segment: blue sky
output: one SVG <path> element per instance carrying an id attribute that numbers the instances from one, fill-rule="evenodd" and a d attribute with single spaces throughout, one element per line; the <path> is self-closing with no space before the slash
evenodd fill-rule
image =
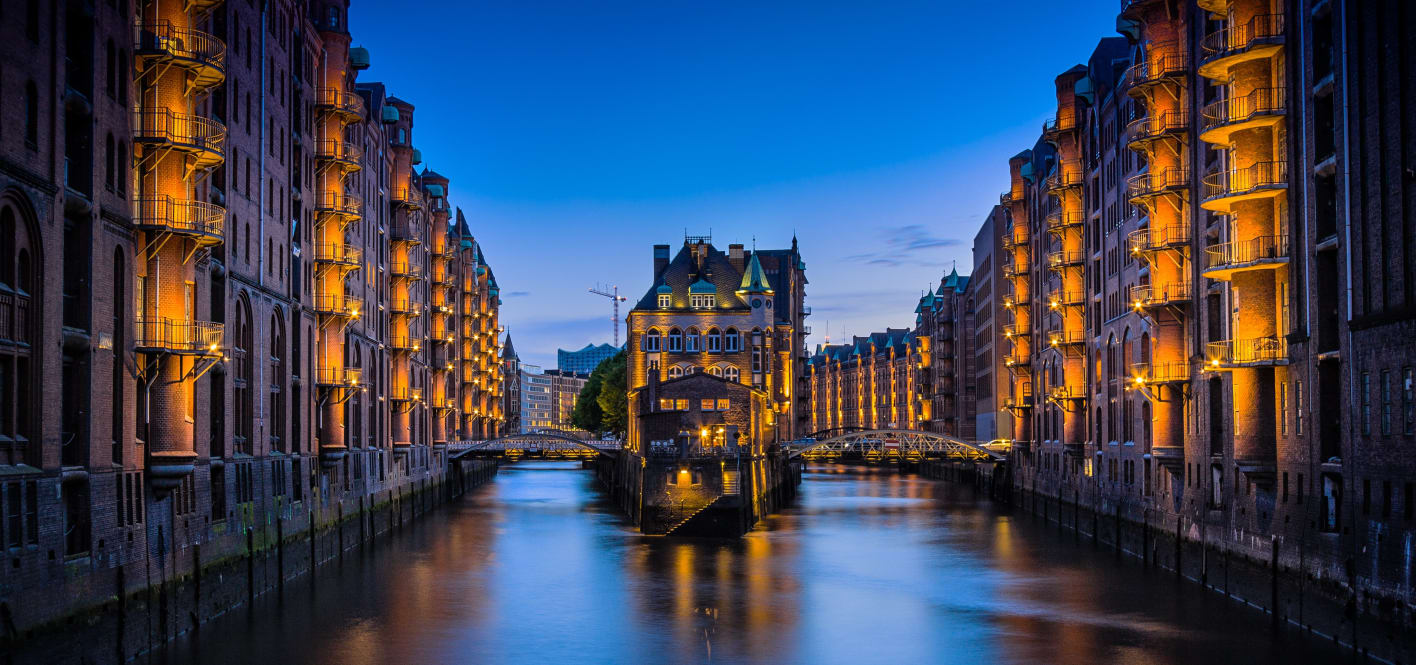
<path id="1" fill-rule="evenodd" d="M 765 248 L 786 247 L 795 231 L 807 261 L 813 345 L 824 340 L 828 324 L 833 340 L 889 326 L 909 326 L 917 296 L 956 262 L 968 273 L 976 228 L 1007 185 L 1006 159 L 1036 141 L 1041 121 L 1055 109 L 1053 78 L 1088 56 L 1100 38 L 1114 35 L 1116 0 L 1080 1 L 1060 12 L 1057 2 L 859 2 L 535 2 L 395 2 L 352 0 L 350 23 L 354 44 L 369 47 L 374 65 L 359 79 L 385 81 L 391 93 L 416 105 L 414 139 L 428 166 L 451 178 L 451 202 L 463 209 L 495 269 L 504 296 L 503 318 L 524 361 L 554 367 L 555 350 L 611 340 L 610 303 L 585 291 L 597 283 L 617 284 L 633 300 L 650 286 L 652 244 L 681 244 L 684 233 L 711 234 L 720 248 L 733 241 Z"/>

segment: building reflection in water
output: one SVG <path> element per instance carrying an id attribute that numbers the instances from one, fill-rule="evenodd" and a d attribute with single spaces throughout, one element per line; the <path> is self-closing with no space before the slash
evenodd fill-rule
<path id="1" fill-rule="evenodd" d="M 1272 641 L 1266 617 L 1153 571 L 1032 517 L 1000 510 L 969 489 L 874 468 L 825 465 L 808 469 L 798 504 L 743 539 L 719 541 L 642 537 L 598 491 L 591 474 L 571 464 L 525 463 L 504 468 L 495 483 L 406 529 L 286 589 L 284 597 L 259 600 L 255 613 L 234 613 L 162 653 L 164 662 L 311 664 L 592 662 L 603 663 L 1032 663 L 1126 663 L 1334 662 L 1345 654 L 1292 634 Z"/>

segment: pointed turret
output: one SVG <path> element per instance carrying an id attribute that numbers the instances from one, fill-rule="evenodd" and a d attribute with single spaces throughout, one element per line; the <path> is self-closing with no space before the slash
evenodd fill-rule
<path id="1" fill-rule="evenodd" d="M 738 293 L 751 293 L 772 294 L 773 292 L 758 258 L 758 254 L 754 251 L 751 255 L 748 265 L 743 275 Z"/>

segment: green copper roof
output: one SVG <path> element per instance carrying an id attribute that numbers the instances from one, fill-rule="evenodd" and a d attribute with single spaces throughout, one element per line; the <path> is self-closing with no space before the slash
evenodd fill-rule
<path id="1" fill-rule="evenodd" d="M 482 265 L 478 265 L 476 269 L 476 275 L 482 275 L 486 273 L 486 267 Z"/>
<path id="2" fill-rule="evenodd" d="M 399 119 L 399 112 L 397 108 L 390 105 L 384 105 L 382 109 L 382 115 L 381 119 L 383 123 L 396 123 Z"/>
<path id="3" fill-rule="evenodd" d="M 758 257 L 757 252 L 753 252 L 746 270 L 744 271 L 739 290 L 743 292 L 754 292 L 769 293 L 773 291 L 768 282 Z"/>
<path id="4" fill-rule="evenodd" d="M 701 277 L 689 287 L 689 294 L 716 294 L 717 290 L 716 286 Z"/>
<path id="5" fill-rule="evenodd" d="M 673 290 L 672 287 L 665 283 L 658 286 L 656 290 L 656 294 L 672 294 Z"/>
<path id="6" fill-rule="evenodd" d="M 414 148 L 412 152 L 411 164 L 417 165 L 422 163 L 422 155 L 421 150 Z"/>
<path id="7" fill-rule="evenodd" d="M 371 64 L 370 53 L 368 49 L 364 47 L 354 47 L 350 49 L 348 54 L 350 65 L 353 69 L 360 70 L 368 69 Z"/>
<path id="8" fill-rule="evenodd" d="M 427 191 L 433 196 L 437 197 L 441 197 L 445 195 L 444 186 L 435 184 L 426 186 Z M 415 150 L 415 157 L 418 151 Z"/>

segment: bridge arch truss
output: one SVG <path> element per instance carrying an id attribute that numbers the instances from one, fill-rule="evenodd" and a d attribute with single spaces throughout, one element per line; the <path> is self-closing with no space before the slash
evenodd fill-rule
<path id="1" fill-rule="evenodd" d="M 858 456 L 867 460 L 896 461 L 948 460 L 982 462 L 1003 462 L 1006 458 L 1004 454 L 986 447 L 940 433 L 897 429 L 847 431 L 824 440 L 801 442 L 788 445 L 789 457 L 804 457 L 808 459 Z"/>

